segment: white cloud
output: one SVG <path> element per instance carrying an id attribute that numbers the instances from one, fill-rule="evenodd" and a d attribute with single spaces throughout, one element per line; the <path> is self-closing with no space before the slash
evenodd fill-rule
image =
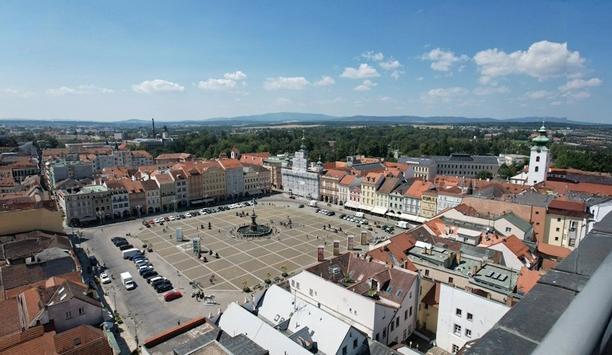
<path id="1" fill-rule="evenodd" d="M 299 90 L 303 89 L 311 83 L 303 77 L 277 77 L 275 78 L 267 78 L 263 85 L 265 90 L 273 91 L 274 90 Z"/>
<path id="2" fill-rule="evenodd" d="M 28 98 L 34 96 L 35 94 L 34 92 L 27 90 L 23 90 L 10 88 L 6 88 L 4 89 L 0 89 L 0 96 L 6 96 L 24 98 Z"/>
<path id="3" fill-rule="evenodd" d="M 380 76 L 376 69 L 370 66 L 366 63 L 361 63 L 358 68 L 345 67 L 341 77 L 353 79 L 360 79 L 376 77 Z"/>
<path id="4" fill-rule="evenodd" d="M 78 95 L 104 94 L 112 93 L 115 92 L 111 89 L 99 87 L 92 85 L 80 85 L 75 87 L 71 87 L 63 86 L 46 90 L 46 94 L 53 96 Z"/>
<path id="5" fill-rule="evenodd" d="M 376 82 L 372 82 L 371 80 L 364 80 L 362 83 L 354 88 L 355 91 L 368 91 L 372 88 L 378 85 Z"/>
<path id="6" fill-rule="evenodd" d="M 238 82 L 246 79 L 247 75 L 241 71 L 236 71 L 229 73 L 225 73 L 222 78 L 211 78 L 204 81 L 198 82 L 198 88 L 204 90 L 217 91 L 230 90 L 236 87 Z M 242 84 L 245 85 L 245 83 Z"/>
<path id="7" fill-rule="evenodd" d="M 495 94 L 500 94 L 509 92 L 508 88 L 504 86 L 486 86 L 484 87 L 476 87 L 473 91 L 474 94 L 480 96 L 490 95 Z"/>
<path id="8" fill-rule="evenodd" d="M 453 99 L 459 97 L 467 95 L 470 91 L 468 89 L 461 87 L 451 87 L 447 88 L 438 88 L 432 89 L 421 95 L 421 100 L 428 102 L 433 102 L 437 101 L 444 102 L 449 102 Z"/>
<path id="9" fill-rule="evenodd" d="M 322 78 L 314 83 L 315 86 L 329 86 L 335 84 L 335 80 L 332 77 L 328 76 L 322 76 Z"/>
<path id="10" fill-rule="evenodd" d="M 140 83 L 132 86 L 132 90 L 138 93 L 150 94 L 155 93 L 181 92 L 186 88 L 176 83 L 164 80 L 158 79 L 152 80 L 147 80 Z"/>
<path id="11" fill-rule="evenodd" d="M 398 60 L 392 59 L 389 60 L 384 62 L 380 62 L 379 64 L 381 68 L 387 71 L 399 69 L 402 65 L 401 64 Z"/>
<path id="12" fill-rule="evenodd" d="M 556 96 L 556 93 L 545 90 L 537 90 L 535 91 L 528 91 L 525 95 L 528 99 L 536 100 L 552 98 Z"/>
<path id="13" fill-rule="evenodd" d="M 247 75 L 241 71 L 239 70 L 231 73 L 225 73 L 224 76 L 225 79 L 236 81 L 240 81 L 246 79 L 247 77 Z"/>
<path id="14" fill-rule="evenodd" d="M 451 70 L 451 69 L 454 64 L 467 61 L 469 58 L 465 55 L 456 56 L 454 52 L 450 51 L 445 51 L 439 48 L 435 48 L 428 52 L 423 54 L 421 58 L 422 60 L 431 61 L 431 65 L 430 66 L 432 70 L 446 72 Z"/>
<path id="15" fill-rule="evenodd" d="M 361 57 L 365 58 L 366 60 L 379 62 L 380 61 L 384 60 L 384 56 L 383 53 L 379 52 L 368 51 L 368 52 L 362 54 Z"/>
<path id="16" fill-rule="evenodd" d="M 545 41 L 540 41 L 532 44 L 526 51 L 520 50 L 508 54 L 496 48 L 478 52 L 474 57 L 476 64 L 481 75 L 480 79 L 482 83 L 489 83 L 493 78 L 515 74 L 524 74 L 542 80 L 553 77 L 562 76 L 571 77 L 580 74 L 584 64 L 584 60 L 577 51 L 572 52 L 568 50 L 567 43 L 560 43 Z"/>
<path id="17" fill-rule="evenodd" d="M 204 90 L 219 91 L 233 89 L 236 85 L 236 81 L 229 79 L 213 79 L 213 78 L 198 82 L 198 88 Z"/>
<path id="18" fill-rule="evenodd" d="M 598 78 L 592 78 L 587 80 L 581 79 L 574 79 L 569 81 L 565 84 L 559 87 L 559 91 L 565 92 L 574 90 L 578 90 L 586 88 L 594 87 L 598 86 L 602 84 L 602 80 Z"/>

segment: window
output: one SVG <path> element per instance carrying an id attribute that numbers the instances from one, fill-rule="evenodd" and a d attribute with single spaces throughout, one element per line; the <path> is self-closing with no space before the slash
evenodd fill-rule
<path id="1" fill-rule="evenodd" d="M 536 172 L 540 171 L 539 170 L 539 168 L 537 165 L 534 170 Z"/>
<path id="2" fill-rule="evenodd" d="M 384 338 L 386 338 L 386 329 L 387 328 L 383 329 L 382 336 Z"/>
<path id="3" fill-rule="evenodd" d="M 449 277 L 448 282 L 451 284 L 453 284 L 453 277 Z"/>
<path id="4" fill-rule="evenodd" d="M 557 218 L 557 222 L 561 222 L 561 218 Z"/>
<path id="5" fill-rule="evenodd" d="M 345 355 L 347 354 L 347 348 L 345 345 L 342 349 L 342 354 Z"/>
<path id="6" fill-rule="evenodd" d="M 84 307 L 80 307 L 79 310 L 79 315 L 84 315 L 85 313 L 85 309 Z"/>
<path id="7" fill-rule="evenodd" d="M 410 316 L 412 316 L 412 306 L 410 306 L 409 311 Z"/>
<path id="8" fill-rule="evenodd" d="M 469 338 L 471 338 L 472 333 L 471 330 L 466 328 L 465 331 L 465 336 Z"/>
<path id="9" fill-rule="evenodd" d="M 425 276 L 429 276 L 429 271 L 427 268 L 425 271 Z"/>
<path id="10" fill-rule="evenodd" d="M 539 162 L 540 160 L 540 156 L 536 156 L 536 162 Z"/>
<path id="11" fill-rule="evenodd" d="M 455 344 L 453 344 L 452 347 L 452 353 L 457 353 L 459 350 L 459 346 L 458 346 Z"/>
<path id="12" fill-rule="evenodd" d="M 510 227 L 506 227 L 505 230 L 507 232 L 511 232 L 512 230 L 512 228 Z"/>
<path id="13" fill-rule="evenodd" d="M 400 318 L 398 317 L 397 316 L 395 324 L 397 328 L 398 326 L 399 328 L 399 322 Z"/>
<path id="14" fill-rule="evenodd" d="M 462 313 L 462 310 L 458 308 L 456 310 L 456 316 L 461 317 Z"/>
<path id="15" fill-rule="evenodd" d="M 556 227 L 556 232 L 559 232 L 560 230 L 560 228 L 558 227 Z"/>
<path id="16" fill-rule="evenodd" d="M 379 341 L 379 335 L 377 332 L 375 335 L 375 340 L 378 341 Z"/>
<path id="17" fill-rule="evenodd" d="M 408 311 L 406 310 L 405 309 L 404 318 L 406 321 L 408 316 Z"/>
<path id="18" fill-rule="evenodd" d="M 390 327 L 390 331 L 393 331 L 395 327 L 394 324 L 393 320 L 390 325 L 391 329 Z"/>
<path id="19" fill-rule="evenodd" d="M 309 289 L 309 295 L 312 296 L 313 296 L 313 289 Z"/>
<path id="20" fill-rule="evenodd" d="M 356 349 L 358 345 L 358 343 L 357 339 L 354 339 L 353 342 L 353 349 Z"/>
<path id="21" fill-rule="evenodd" d="M 467 315 L 467 319 L 468 321 L 472 321 L 473 319 L 473 314 L 468 312 Z"/>
<path id="22" fill-rule="evenodd" d="M 461 335 L 461 326 L 457 324 L 454 324 L 454 333 L 457 335 Z"/>
<path id="23" fill-rule="evenodd" d="M 69 312 L 66 312 L 66 318 L 64 319 L 68 320 L 72 318 L 72 316 L 71 311 L 67 311 Z"/>

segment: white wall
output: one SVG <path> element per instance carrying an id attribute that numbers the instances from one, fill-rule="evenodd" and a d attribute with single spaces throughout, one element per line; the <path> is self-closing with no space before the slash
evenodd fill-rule
<path id="1" fill-rule="evenodd" d="M 436 339 L 437 346 L 442 348 L 447 351 L 452 352 L 454 344 L 460 349 L 466 342 L 482 337 L 510 308 L 508 306 L 442 283 L 440 293 L 440 299 Z M 455 334 L 454 329 L 455 323 L 461 327 L 460 334 Z M 461 309 L 461 316 L 456 315 L 456 309 Z M 466 330 L 471 330 L 471 336 L 466 336 Z M 468 313 L 472 314 L 472 320 L 467 319 Z"/>
<path id="2" fill-rule="evenodd" d="M 400 342 L 414 331 L 417 317 L 418 279 L 414 282 L 409 290 L 404 290 L 413 297 L 405 297 L 399 308 L 383 304 L 373 299 L 356 293 L 307 271 L 303 271 L 290 279 L 291 292 L 299 299 L 314 305 L 363 332 L 372 339 L 376 339 L 378 333 L 378 341 L 385 344 L 389 344 L 396 339 Z M 392 332 L 389 324 L 399 316 L 399 326 L 394 326 Z M 408 316 L 405 320 L 405 311 L 408 311 Z M 410 307 L 412 307 L 412 312 L 410 315 Z"/>

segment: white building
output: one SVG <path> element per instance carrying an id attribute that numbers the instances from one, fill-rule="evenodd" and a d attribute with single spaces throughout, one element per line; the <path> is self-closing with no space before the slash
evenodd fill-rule
<path id="1" fill-rule="evenodd" d="M 275 327 L 285 329 L 292 338 L 300 337 L 300 343 L 313 344 L 318 351 L 327 354 L 351 355 L 362 353 L 367 343 L 367 337 L 360 331 L 311 304 L 299 299 L 295 299 L 291 293 L 274 284 L 266 291 L 263 301 L 258 309 L 258 316 L 264 319 Z"/>
<path id="2" fill-rule="evenodd" d="M 311 304 L 362 332 L 371 338 L 384 344 L 403 342 L 415 330 L 417 313 L 419 282 L 418 274 L 402 269 L 391 267 L 376 261 L 366 261 L 351 252 L 315 265 L 290 278 L 290 288 L 296 299 Z"/>
<path id="3" fill-rule="evenodd" d="M 534 144 L 531 149 L 529 164 L 529 167 L 526 184 L 532 186 L 542 182 L 546 181 L 551 158 L 549 150 L 546 145 L 549 141 L 549 140 L 545 126 L 542 126 L 538 131 L 539 135 L 532 140 Z"/>
<path id="4" fill-rule="evenodd" d="M 499 320 L 510 308 L 506 305 L 454 287 L 442 283 L 440 291 L 436 341 L 437 346 L 449 352 L 455 353 L 464 346 L 466 342 L 479 338 L 492 328 Z"/>
<path id="5" fill-rule="evenodd" d="M 244 178 L 243 167 L 239 160 L 231 159 L 219 159 L 218 162 L 224 171 L 225 173 L 226 190 L 226 194 L 227 198 L 234 198 L 243 196 L 245 192 L 245 183 Z"/>
<path id="6" fill-rule="evenodd" d="M 283 188 L 284 192 L 295 195 L 318 200 L 319 196 L 320 175 L 316 172 L 308 171 L 308 153 L 304 144 L 302 144 L 301 149 L 295 153 L 291 168 L 282 168 L 281 172 Z"/>

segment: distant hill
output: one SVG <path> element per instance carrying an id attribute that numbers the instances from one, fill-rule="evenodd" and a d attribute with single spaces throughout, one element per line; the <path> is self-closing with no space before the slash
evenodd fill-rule
<path id="1" fill-rule="evenodd" d="M 507 124 L 536 123 L 544 121 L 549 123 L 583 125 L 596 124 L 587 122 L 574 121 L 561 117 L 521 117 L 502 119 L 488 117 L 436 116 L 412 116 L 408 115 L 392 116 L 372 116 L 366 115 L 344 116 L 336 116 L 312 113 L 279 112 L 231 117 L 221 117 L 205 119 L 184 119 L 169 121 L 156 120 L 156 126 L 161 128 L 164 124 L 169 126 L 184 125 L 227 125 L 236 126 L 288 124 L 292 123 L 353 124 L 497 124 Z M 59 119 L 32 120 L 24 119 L 0 119 L 0 124 L 15 125 L 58 126 L 102 126 L 139 127 L 152 125 L 150 119 L 132 119 L 107 122 L 87 120 L 88 121 Z"/>

